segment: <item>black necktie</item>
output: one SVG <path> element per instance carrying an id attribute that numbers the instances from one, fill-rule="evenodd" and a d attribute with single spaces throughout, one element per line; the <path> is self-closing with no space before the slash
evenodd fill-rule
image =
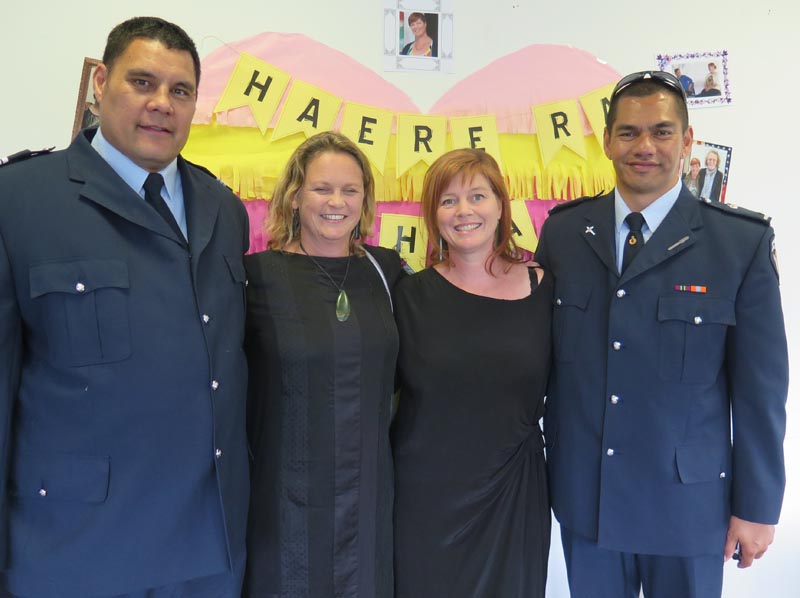
<path id="1" fill-rule="evenodd" d="M 644 241 L 642 231 L 642 227 L 645 221 L 641 213 L 637 212 L 631 212 L 626 216 L 625 221 L 629 228 L 629 232 L 626 239 L 624 248 L 621 272 L 624 272 L 644 245 Z"/>
<path id="2" fill-rule="evenodd" d="M 172 213 L 161 195 L 161 190 L 165 184 L 162 175 L 158 173 L 150 173 L 147 178 L 143 186 L 145 193 L 145 201 L 156 210 L 173 230 L 181 241 L 185 242 L 185 238 Z"/>

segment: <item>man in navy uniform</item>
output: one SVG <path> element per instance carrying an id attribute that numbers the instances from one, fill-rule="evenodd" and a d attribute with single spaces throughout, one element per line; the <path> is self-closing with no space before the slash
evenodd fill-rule
<path id="1" fill-rule="evenodd" d="M 248 489 L 248 464 L 244 424 L 246 363 L 242 352 L 245 284 L 242 257 L 248 246 L 247 212 L 235 196 L 206 172 L 178 157 L 188 137 L 196 102 L 201 63 L 193 42 L 181 28 L 158 18 L 129 19 L 112 30 L 92 84 L 100 107 L 100 128 L 83 130 L 68 148 L 0 168 L 0 462 L 0 595 L 62 597 L 112 596 L 212 598 L 240 596 Z"/>
<path id="2" fill-rule="evenodd" d="M 575 598 L 637 598 L 642 587 L 647 598 L 710 598 L 721 595 L 723 562 L 736 555 L 740 567 L 748 567 L 768 549 L 780 514 L 785 480 L 783 454 L 788 367 L 772 227 L 764 216 L 730 206 L 697 200 L 680 182 L 680 161 L 689 155 L 692 139 L 683 87 L 673 75 L 661 72 L 641 72 L 622 78 L 611 95 L 603 146 L 615 169 L 618 184 L 613 192 L 564 204 L 552 211 L 543 228 L 536 259 L 555 276 L 553 333 L 554 364 L 549 383 L 545 428 L 552 503 L 561 531 L 571 593 Z"/>

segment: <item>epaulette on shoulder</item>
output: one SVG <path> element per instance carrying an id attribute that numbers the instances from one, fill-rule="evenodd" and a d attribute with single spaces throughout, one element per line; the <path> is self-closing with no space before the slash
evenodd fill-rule
<path id="1" fill-rule="evenodd" d="M 549 216 L 555 214 L 565 210 L 590 201 L 595 200 L 605 194 L 605 190 L 593 196 L 586 196 L 582 197 L 572 200 L 561 203 L 551 208 L 548 212 Z"/>
<path id="2" fill-rule="evenodd" d="M 54 146 L 49 148 L 33 151 L 27 149 L 17 152 L 6 157 L 0 157 L 0 167 L 19 162 L 38 156 L 49 154 L 54 150 Z"/>
<path id="3" fill-rule="evenodd" d="M 708 199 L 699 200 L 702 205 L 718 210 L 724 213 L 744 218 L 767 225 L 769 225 L 772 218 L 762 213 L 743 208 L 733 204 L 719 202 Z"/>
<path id="4" fill-rule="evenodd" d="M 184 159 L 187 164 L 199 170 L 210 177 L 216 180 L 219 184 L 232 191 L 232 189 L 225 184 L 218 176 L 211 171 L 205 167 L 201 165 Z"/>

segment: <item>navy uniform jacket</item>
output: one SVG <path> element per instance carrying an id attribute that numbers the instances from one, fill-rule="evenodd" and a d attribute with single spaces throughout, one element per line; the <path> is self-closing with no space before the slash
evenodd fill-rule
<path id="1" fill-rule="evenodd" d="M 248 246 L 247 213 L 235 196 L 205 173 L 179 158 L 191 251 L 187 251 L 163 219 L 132 190 L 91 147 L 85 131 L 65 150 L 0 169 L 0 464 L 0 570 L 0 585 L 18 595 L 111 595 L 224 572 L 243 553 L 248 491 L 248 461 L 244 426 L 246 366 L 243 349 L 245 279 L 242 258 Z"/>
<path id="2" fill-rule="evenodd" d="M 555 276 L 553 329 L 554 357 L 546 404 L 545 429 L 552 504 L 561 525 L 610 549 L 635 553 L 685 556 L 722 553 L 730 514 L 759 523 L 777 523 L 785 484 L 783 446 L 788 375 L 787 351 L 777 274 L 770 257 L 774 233 L 767 220 L 754 213 L 699 201 L 684 186 L 675 205 L 623 275 L 617 273 L 614 244 L 614 193 L 594 199 L 579 200 L 552 211 L 543 228 L 536 259 Z M 705 289 L 678 290 L 689 284 Z M 731 416 L 735 435 L 731 444 Z"/>

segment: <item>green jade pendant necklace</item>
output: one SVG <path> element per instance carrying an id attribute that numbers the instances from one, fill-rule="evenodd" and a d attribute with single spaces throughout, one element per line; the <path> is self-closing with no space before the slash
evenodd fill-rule
<path id="1" fill-rule="evenodd" d="M 299 244 L 301 249 L 313 262 L 319 270 L 323 272 L 333 285 L 339 292 L 336 303 L 335 313 L 338 321 L 343 322 L 347 321 L 351 312 L 350 302 L 344 287 L 349 270 L 351 256 L 349 253 L 345 273 L 341 285 L 338 285 L 323 266 L 313 256 L 308 253 L 300 242 Z"/>

